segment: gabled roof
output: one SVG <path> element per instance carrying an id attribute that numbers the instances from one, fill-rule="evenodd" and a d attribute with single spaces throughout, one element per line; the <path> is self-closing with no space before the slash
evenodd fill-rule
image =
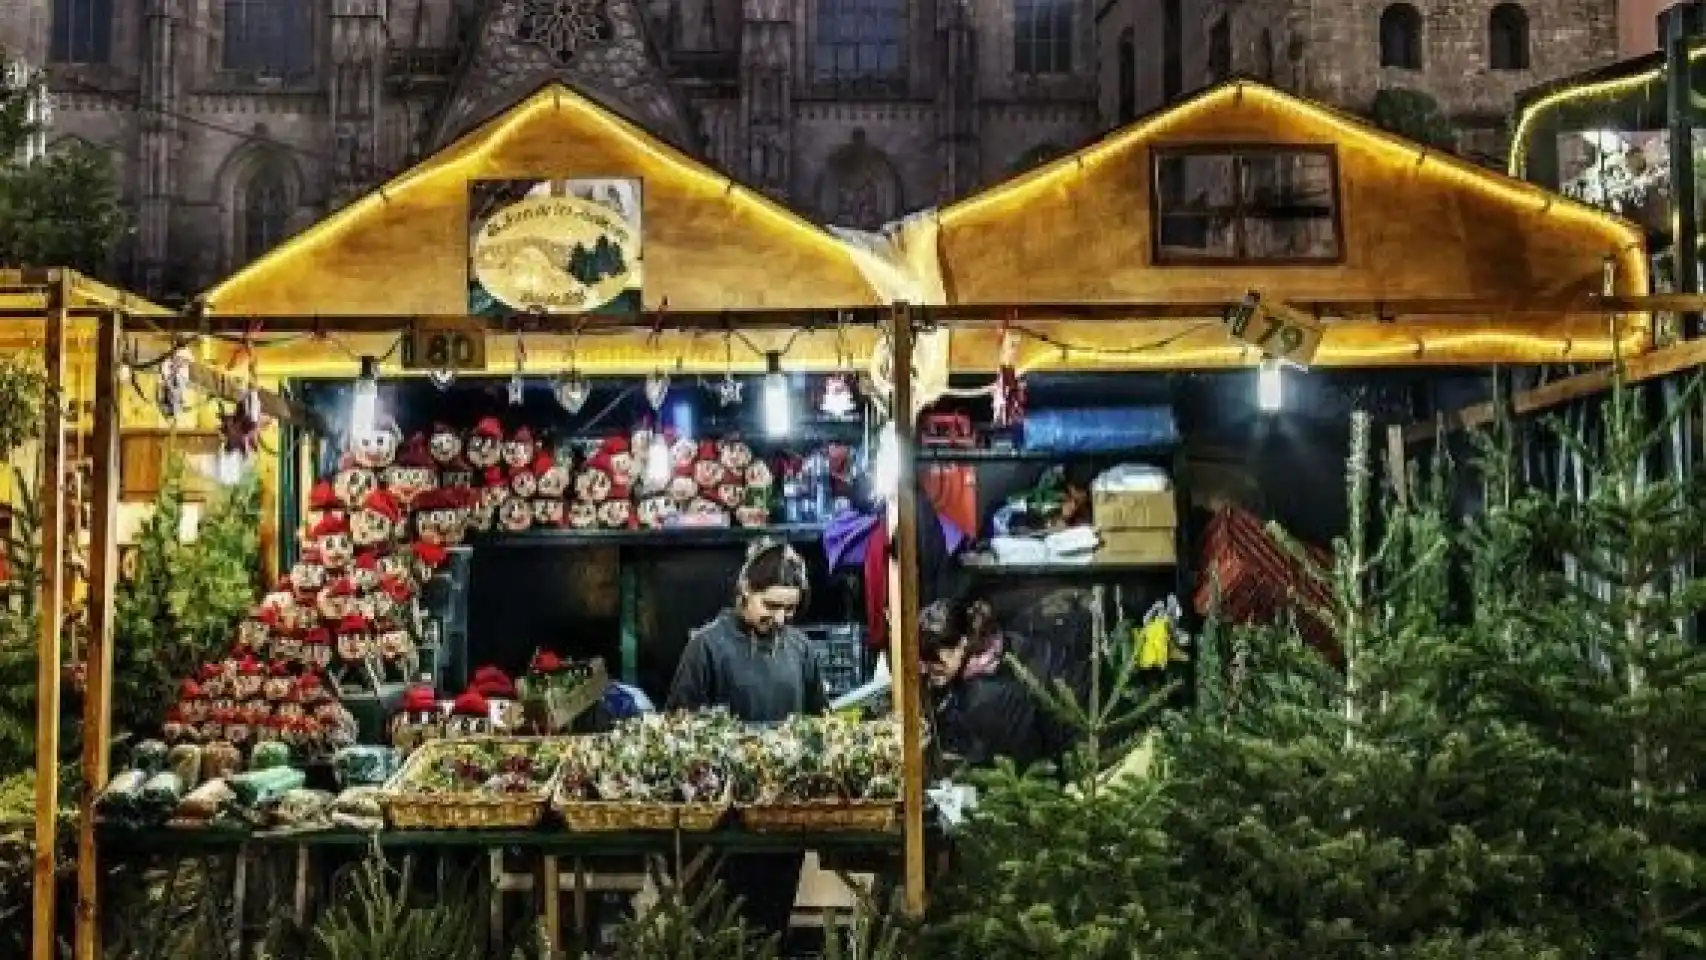
<path id="1" fill-rule="evenodd" d="M 1649 272 L 1642 231 L 1629 222 L 1446 153 L 1418 145 L 1324 106 L 1245 79 L 1216 85 L 1059 159 L 940 210 L 934 218 L 942 286 L 948 304 L 1059 303 L 1209 304 L 1230 302 L 1252 287 L 1275 299 L 1314 302 L 1442 301 L 1517 302 L 1572 298 L 1600 292 L 1606 257 L 1616 258 L 1618 293 L 1646 294 Z M 1152 151 L 1159 147 L 1331 146 L 1337 162 L 1335 208 L 1339 223 L 1339 260 L 1302 264 L 1159 264 L 1155 252 Z M 1546 362 L 1595 359 L 1608 347 L 1604 315 L 1553 317 L 1503 316 L 1401 317 L 1383 333 L 1373 324 L 1331 324 L 1325 352 L 1338 363 L 1458 362 Z M 1240 354 L 1215 323 L 1157 321 L 1144 327 L 1159 341 L 1178 332 L 1156 356 L 1215 365 Z M 1128 346 L 1134 332 L 1128 325 L 1121 335 Z M 1104 341 L 1116 353 L 1120 337 Z"/>
<path id="2" fill-rule="evenodd" d="M 465 313 L 468 295 L 468 181 L 477 179 L 638 177 L 642 184 L 645 305 L 653 308 L 666 299 L 671 309 L 698 310 L 874 305 L 883 302 L 862 271 L 860 253 L 788 209 L 669 146 L 563 84 L 554 81 L 373 192 L 336 211 L 207 291 L 203 298 L 210 312 L 225 315 L 413 315 Z"/>

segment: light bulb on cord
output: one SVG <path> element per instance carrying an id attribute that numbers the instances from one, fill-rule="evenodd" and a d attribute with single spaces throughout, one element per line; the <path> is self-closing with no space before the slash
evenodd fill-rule
<path id="1" fill-rule="evenodd" d="M 667 487 L 672 477 L 672 462 L 670 446 L 661 431 L 656 431 L 653 436 L 646 454 L 643 476 L 645 486 L 655 491 Z"/>
<path id="2" fill-rule="evenodd" d="M 766 355 L 766 374 L 763 386 L 763 418 L 765 433 L 774 438 L 787 436 L 790 432 L 792 415 L 789 385 L 786 375 L 781 371 L 781 353 L 773 351 Z"/>
<path id="3" fill-rule="evenodd" d="M 355 437 L 371 436 L 377 429 L 378 419 L 378 361 L 374 357 L 365 356 L 360 359 L 360 373 L 353 389 L 350 422 L 351 435 Z"/>
<path id="4" fill-rule="evenodd" d="M 899 457 L 897 433 L 892 420 L 884 425 L 879 434 L 871 472 L 873 493 L 884 500 L 890 498 L 898 492 Z"/>
<path id="5" fill-rule="evenodd" d="M 215 478 L 220 484 L 228 486 L 233 485 L 241 481 L 245 465 L 243 454 L 237 450 L 229 448 L 222 448 L 216 456 L 215 463 Z"/>
<path id="6" fill-rule="evenodd" d="M 1259 368 L 1257 383 L 1257 402 L 1259 410 L 1265 413 L 1273 413 L 1282 410 L 1284 401 L 1284 390 L 1282 366 L 1278 360 L 1264 359 Z"/>

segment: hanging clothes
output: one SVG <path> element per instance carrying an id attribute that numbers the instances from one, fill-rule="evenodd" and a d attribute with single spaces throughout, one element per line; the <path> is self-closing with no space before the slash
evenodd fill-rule
<path id="1" fill-rule="evenodd" d="M 921 472 L 920 481 L 924 494 L 940 516 L 955 525 L 972 539 L 976 539 L 980 527 L 978 505 L 978 484 L 976 468 L 968 464 L 931 464 Z"/>
<path id="2" fill-rule="evenodd" d="M 859 565 L 863 571 L 867 645 L 874 649 L 886 649 L 888 642 L 888 560 L 892 556 L 889 532 L 884 512 L 852 517 L 838 516 L 825 533 L 825 546 L 831 569 L 841 565 Z M 952 557 L 970 540 L 960 528 L 938 513 L 926 499 L 919 502 L 919 585 L 921 606 L 958 592 L 959 571 Z"/>

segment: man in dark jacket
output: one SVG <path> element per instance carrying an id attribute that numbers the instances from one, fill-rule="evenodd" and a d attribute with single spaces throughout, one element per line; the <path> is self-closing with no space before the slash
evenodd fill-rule
<path id="1" fill-rule="evenodd" d="M 920 655 L 936 695 L 936 726 L 942 750 L 973 766 L 987 766 L 1004 756 L 1021 769 L 1040 762 L 1058 764 L 1078 738 L 1075 729 L 1051 710 L 1008 660 L 1020 663 L 1036 684 L 1049 691 L 1060 678 L 1081 698 L 1078 680 L 1082 665 L 1073 661 L 1071 646 L 1037 637 L 1023 638 L 1004 632 L 996 622 L 990 606 L 982 601 L 939 601 L 928 606 L 920 615 Z"/>

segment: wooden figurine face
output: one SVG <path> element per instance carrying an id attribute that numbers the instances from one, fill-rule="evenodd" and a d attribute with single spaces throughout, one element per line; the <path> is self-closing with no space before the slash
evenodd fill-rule
<path id="1" fill-rule="evenodd" d="M 560 499 L 540 499 L 532 501 L 534 526 L 543 527 L 558 527 L 563 525 L 565 517 L 565 503 Z"/>
<path id="2" fill-rule="evenodd" d="M 401 433 L 394 429 L 382 428 L 363 432 L 350 438 L 349 447 L 349 455 L 358 465 L 371 471 L 376 471 L 388 466 L 393 462 L 401 441 Z"/>
<path id="3" fill-rule="evenodd" d="M 530 501 L 518 498 L 511 498 L 504 502 L 498 513 L 498 525 L 506 532 L 519 532 L 531 527 L 533 515 Z"/>
<path id="4" fill-rule="evenodd" d="M 367 496 L 378 486 L 377 478 L 373 471 L 359 467 L 349 467 L 338 471 L 333 480 L 335 494 L 340 503 L 350 510 L 358 509 Z"/>
<path id="5" fill-rule="evenodd" d="M 428 446 L 432 458 L 442 467 L 452 465 L 461 454 L 463 445 L 460 435 L 451 429 L 435 429 L 429 437 Z"/>

